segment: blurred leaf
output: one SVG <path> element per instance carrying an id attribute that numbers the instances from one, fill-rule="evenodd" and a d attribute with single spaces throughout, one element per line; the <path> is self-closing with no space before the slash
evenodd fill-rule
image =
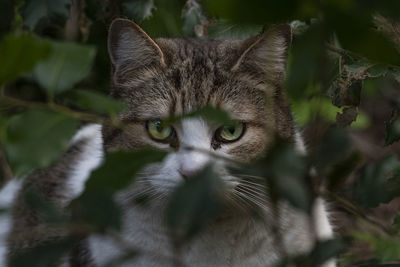
<path id="1" fill-rule="evenodd" d="M 3 34 L 10 30 L 11 25 L 13 17 L 14 5 L 16 3 L 14 3 L 10 1 L 0 1 L 0 38 L 2 38 Z M 0 50 L 0 51 L 4 51 L 2 50 Z"/>
<path id="2" fill-rule="evenodd" d="M 142 20 L 152 16 L 153 10 L 157 9 L 156 8 L 154 4 L 154 0 L 134 0 L 136 1 L 128 0 L 122 0 L 121 2 L 124 13 L 130 18 L 136 21 L 142 21 Z"/>
<path id="3" fill-rule="evenodd" d="M 194 0 L 191 0 L 187 1 L 182 11 L 183 27 L 183 31 L 186 37 L 191 36 L 193 37 L 198 35 L 203 36 L 204 32 L 203 34 L 202 24 L 205 19 L 205 18 L 202 13 L 202 9 L 199 3 L 198 3 Z M 197 35 L 196 32 L 196 27 L 200 27 L 201 32 L 197 32 Z"/>
<path id="4" fill-rule="evenodd" d="M 187 241 L 196 234 L 203 228 L 205 223 L 209 220 L 215 219 L 218 215 L 222 207 L 222 201 L 221 197 L 222 189 L 222 182 L 219 177 L 215 174 L 210 166 L 208 166 L 195 176 L 190 178 L 177 187 L 170 200 L 166 213 L 168 226 L 170 227 L 174 235 L 176 244 L 174 245 L 181 245 L 180 242 Z"/>
<path id="5" fill-rule="evenodd" d="M 3 141 L 8 160 L 13 169 L 16 176 L 19 176 L 32 169 L 41 168 L 48 166 L 58 158 L 61 153 L 67 146 L 78 125 L 76 120 L 61 114 L 54 113 L 49 111 L 29 110 L 21 115 L 15 116 L 8 121 L 6 137 Z"/>
<path id="6" fill-rule="evenodd" d="M 330 239 L 332 240 L 319 241 L 316 243 L 312 251 L 307 255 L 299 258 L 295 261 L 297 265 L 295 266 L 320 266 L 327 261 L 334 258 L 344 251 L 345 251 L 346 247 L 342 240 L 336 239 Z"/>
<path id="7" fill-rule="evenodd" d="M 293 206 L 303 210 L 309 212 L 311 207 L 310 187 L 309 189 L 305 179 L 307 175 L 308 170 L 304 156 L 300 155 L 294 148 L 293 145 L 283 141 L 278 141 L 269 151 L 265 159 L 261 161 L 265 173 L 266 181 L 272 195 L 277 194 L 275 197 L 281 198 L 286 200 Z"/>
<path id="8" fill-rule="evenodd" d="M 337 124 L 338 126 L 343 128 L 351 125 L 352 123 L 352 122 L 356 121 L 358 114 L 358 109 L 355 107 L 347 107 L 345 108 L 344 108 L 342 113 L 338 113 L 336 117 Z"/>
<path id="9" fill-rule="evenodd" d="M 234 24 L 224 20 L 217 20 L 216 22 L 209 25 L 208 28 L 208 37 L 211 39 L 247 39 L 254 36 L 258 35 L 262 30 L 262 26 L 258 25 L 248 25 Z"/>
<path id="10" fill-rule="evenodd" d="M 370 125 L 370 119 L 367 113 L 359 110 L 358 116 L 357 116 L 355 121 L 349 126 L 351 127 L 349 128 L 358 130 L 367 129 Z"/>
<path id="11" fill-rule="evenodd" d="M 386 146 L 390 145 L 399 140 L 400 140 L 400 110 L 395 108 L 392 112 L 390 120 L 385 123 L 386 128 L 385 143 L 384 145 Z"/>
<path id="12" fill-rule="evenodd" d="M 344 49 L 349 50 L 370 60 L 382 63 L 388 63 L 396 65 L 400 63 L 400 56 L 393 43 L 380 32 L 379 32 L 373 28 L 372 17 L 376 11 L 372 10 L 367 10 L 364 5 L 354 5 L 355 1 L 348 1 L 349 5 L 347 6 L 340 6 L 337 1 L 328 0 L 330 1 L 324 1 L 322 9 L 324 14 L 324 18 L 328 27 L 334 32 L 340 44 Z M 357 12 L 357 16 L 353 15 Z"/>
<path id="13" fill-rule="evenodd" d="M 25 0 L 26 4 L 24 9 L 23 16 L 25 24 L 33 30 L 42 18 L 56 17 L 66 19 L 69 15 L 69 7 L 71 4 L 71 0 Z"/>
<path id="14" fill-rule="evenodd" d="M 273 22 L 279 22 L 290 21 L 295 19 L 299 19 L 301 20 L 306 18 L 317 17 L 317 6 L 311 1 L 288 0 L 274 1 L 252 0 L 245 1 L 237 0 L 221 0 L 217 1 L 213 0 L 206 0 L 208 1 L 203 1 L 205 10 L 212 16 L 215 17 L 229 20 L 230 22 L 242 24 L 262 24 Z"/>
<path id="15" fill-rule="evenodd" d="M 49 42 L 52 48 L 52 52 L 47 60 L 42 61 L 35 66 L 34 72 L 34 76 L 42 87 L 50 94 L 55 94 L 70 89 L 89 74 L 96 52 L 95 48 L 91 46 L 75 44 L 73 43 Z"/>
<path id="16" fill-rule="evenodd" d="M 147 165 L 162 160 L 165 156 L 167 152 L 151 149 L 144 149 L 132 152 L 124 151 L 109 153 L 106 158 L 104 164 L 93 172 L 90 178 L 86 183 L 85 190 L 83 194 L 72 202 L 71 206 L 73 213 L 73 220 L 79 223 L 88 224 L 95 227 L 97 231 L 110 227 L 119 229 L 121 224 L 120 218 L 121 214 L 121 209 L 114 201 L 113 194 L 129 185 L 134 183 L 137 172 Z"/>
<path id="17" fill-rule="evenodd" d="M 240 175 L 249 175 L 264 178 L 267 189 L 267 194 L 273 201 L 284 200 L 288 201 L 291 205 L 304 211 L 309 212 L 311 207 L 311 193 L 308 181 L 305 180 L 308 176 L 308 168 L 306 158 L 294 148 L 293 144 L 287 142 L 287 140 L 282 140 L 277 137 L 272 147 L 270 147 L 265 157 L 251 164 L 245 168 L 239 168 L 237 171 L 236 168 L 229 170 L 233 173 L 237 172 Z"/>
<path id="18" fill-rule="evenodd" d="M 398 266 L 398 264 L 391 265 L 390 262 L 384 263 L 387 261 L 392 261 L 399 260 L 400 256 L 400 243 L 396 236 L 390 237 L 385 238 L 380 236 L 376 236 L 370 233 L 366 232 L 356 232 L 352 234 L 355 238 L 363 241 L 369 244 L 372 249 L 375 256 L 378 261 L 376 264 L 366 265 L 367 266 Z"/>
<path id="19" fill-rule="evenodd" d="M 362 159 L 362 157 L 360 153 L 354 152 L 347 157 L 334 164 L 332 164 L 331 169 L 328 174 L 327 177 L 328 183 L 327 188 L 333 192 L 336 188 L 340 188 L 340 185 L 345 182 L 348 177 L 355 169 Z"/>
<path id="20" fill-rule="evenodd" d="M 332 123 L 336 121 L 336 114 L 343 109 L 337 107 L 332 104 L 330 99 L 326 97 L 314 97 L 310 99 L 293 99 L 291 107 L 296 121 L 299 125 L 304 125 L 308 122 L 317 118 L 321 118 L 327 121 Z"/>
<path id="21" fill-rule="evenodd" d="M 377 240 L 376 245 L 375 254 L 377 258 L 383 261 L 387 261 L 398 260 L 400 259 L 400 240 L 384 239 L 383 238 Z"/>
<path id="22" fill-rule="evenodd" d="M 156 0 L 155 2 L 156 8 L 153 12 L 152 16 L 140 22 L 140 25 L 146 33 L 147 33 L 152 37 L 183 37 L 183 23 L 181 18 L 182 14 L 182 9 L 186 1 L 182 0 Z"/>
<path id="23" fill-rule="evenodd" d="M 320 89 L 316 86 L 320 79 L 322 69 L 322 64 L 325 60 L 324 34 L 322 26 L 318 24 L 314 24 L 302 35 L 295 39 L 289 56 L 288 73 L 285 85 L 285 87 L 290 97 L 295 99 L 300 98 L 315 92 L 307 92 L 306 88 L 315 88 Z"/>
<path id="24" fill-rule="evenodd" d="M 62 257 L 65 257 L 69 250 L 73 248 L 75 241 L 71 239 L 60 239 L 58 240 L 53 240 L 41 243 L 34 247 L 30 249 L 24 249 L 21 253 L 13 254 L 10 258 L 9 267 L 27 267 L 25 266 L 34 267 L 52 267 L 58 265 Z"/>
<path id="25" fill-rule="evenodd" d="M 18 36 L 12 35 L 5 36 L 0 43 L 0 61 L 2 65 L 0 69 L 0 86 L 15 79 L 20 75 L 32 69 L 37 62 L 47 57 L 50 51 L 50 46 L 45 42 L 28 34 L 23 34 Z"/>
<path id="26" fill-rule="evenodd" d="M 330 128 L 325 134 L 323 138 L 324 142 L 321 145 L 312 156 L 313 162 L 318 169 L 322 170 L 328 167 L 332 164 L 338 163 L 346 154 L 350 148 L 350 141 L 345 133 L 342 129 L 338 128 Z"/>
<path id="27" fill-rule="evenodd" d="M 394 219 L 393 222 L 392 227 L 394 227 L 400 234 L 400 213 L 397 213 L 397 214 Z"/>
<path id="28" fill-rule="evenodd" d="M 113 198 L 113 196 L 103 191 L 93 191 L 88 192 L 85 191 L 81 196 L 70 203 L 71 217 L 72 222 L 77 225 L 84 225 L 87 232 L 102 232 L 108 229 L 120 230 L 121 226 L 121 219 L 122 213 L 121 206 L 117 204 Z M 124 168 L 119 167 L 120 169 Z"/>
<path id="29" fill-rule="evenodd" d="M 70 90 L 64 98 L 67 102 L 82 109 L 96 112 L 100 114 L 108 114 L 114 116 L 119 113 L 126 108 L 126 104 L 117 100 L 113 99 L 108 96 L 92 91 L 84 90 Z"/>
<path id="30" fill-rule="evenodd" d="M 99 190 L 104 191 L 104 190 L 111 194 L 126 187 L 128 185 L 132 183 L 137 172 L 141 170 L 145 166 L 152 163 L 161 161 L 166 156 L 167 152 L 149 148 L 131 152 L 123 151 L 109 153 L 106 158 L 104 164 L 92 173 L 91 177 L 86 184 L 86 188 L 85 192 L 95 191 Z"/>
<path id="31" fill-rule="evenodd" d="M 34 186 L 30 186 L 28 189 L 24 190 L 24 201 L 30 209 L 32 209 L 34 213 L 38 214 L 43 221 L 47 224 L 61 224 L 67 222 L 67 217 L 58 206 L 51 202 L 41 193 L 39 189 Z"/>
<path id="32" fill-rule="evenodd" d="M 362 175 L 360 179 L 353 189 L 353 195 L 355 200 L 364 207 L 372 208 L 377 206 L 381 203 L 387 203 L 400 193 L 400 164 L 398 160 L 394 155 L 383 159 L 376 163 L 372 163 L 365 166 L 362 171 Z M 389 179 L 390 175 L 393 178 Z"/>

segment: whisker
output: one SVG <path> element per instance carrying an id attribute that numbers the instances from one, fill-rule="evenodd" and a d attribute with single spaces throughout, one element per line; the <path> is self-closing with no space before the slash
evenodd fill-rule
<path id="1" fill-rule="evenodd" d="M 247 188 L 255 191 L 259 194 L 264 195 L 267 193 L 267 187 L 263 187 L 256 184 L 249 184 L 245 182 L 241 182 L 235 187 L 242 188 Z"/>
<path id="2" fill-rule="evenodd" d="M 258 201 L 262 203 L 264 204 L 262 205 L 266 205 L 268 201 L 267 199 L 263 197 L 258 194 L 256 195 L 252 192 L 242 188 L 242 191 L 237 191 L 239 192 L 246 195 L 247 196 L 253 198 L 253 199 Z"/>
<path id="3" fill-rule="evenodd" d="M 265 180 L 265 177 L 252 175 L 246 174 L 236 174 L 236 176 L 244 178 L 249 178 L 259 180 Z"/>
<path id="4" fill-rule="evenodd" d="M 243 193 L 238 191 L 235 192 L 240 195 L 240 196 L 256 206 L 257 207 L 265 211 L 269 210 L 268 209 L 267 206 L 263 203 Z"/>

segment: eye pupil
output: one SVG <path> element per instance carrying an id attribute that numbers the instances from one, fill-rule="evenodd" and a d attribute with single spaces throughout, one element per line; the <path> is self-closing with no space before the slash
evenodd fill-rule
<path id="1" fill-rule="evenodd" d="M 173 133 L 173 128 L 170 126 L 166 125 L 160 120 L 156 120 L 154 121 L 149 121 L 146 123 L 146 127 L 148 132 L 152 138 L 158 141 L 167 141 Z"/>
<path id="2" fill-rule="evenodd" d="M 228 143 L 226 142 L 233 142 L 239 140 L 242 136 L 244 132 L 245 127 L 244 123 L 236 123 L 238 124 L 230 125 L 225 125 L 219 128 L 216 133 L 215 137 L 217 141 Z"/>
<path id="3" fill-rule="evenodd" d="M 162 132 L 163 130 L 163 125 L 162 127 L 161 121 L 156 121 L 158 122 L 155 122 L 156 129 L 158 132 Z"/>

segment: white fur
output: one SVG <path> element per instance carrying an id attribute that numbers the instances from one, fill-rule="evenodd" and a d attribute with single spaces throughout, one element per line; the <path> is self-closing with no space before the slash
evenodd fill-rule
<path id="1" fill-rule="evenodd" d="M 13 179 L 6 184 L 0 191 L 0 209 L 4 209 L 9 210 L 11 207 L 16 194 L 21 186 L 22 183 L 21 180 Z M 7 250 L 6 247 L 6 236 L 11 227 L 10 223 L 11 219 L 9 212 L 0 215 L 0 267 L 5 266 L 5 255 Z"/>
<path id="2" fill-rule="evenodd" d="M 69 200 L 71 200 L 77 197 L 83 192 L 85 184 L 87 180 L 90 176 L 91 172 L 99 166 L 102 162 L 104 156 L 103 147 L 103 143 L 101 131 L 101 125 L 97 124 L 91 124 L 84 127 L 78 131 L 72 139 L 71 144 L 72 145 L 81 140 L 85 140 L 85 146 L 82 152 L 79 156 L 79 161 L 77 165 L 73 169 L 71 172 L 71 176 L 68 178 Z"/>

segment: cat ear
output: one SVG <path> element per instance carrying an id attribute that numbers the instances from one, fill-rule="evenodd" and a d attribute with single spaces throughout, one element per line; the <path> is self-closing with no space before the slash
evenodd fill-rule
<path id="1" fill-rule="evenodd" d="M 115 19 L 110 26 L 108 38 L 108 50 L 113 67 L 116 72 L 123 68 L 135 69 L 146 66 L 153 63 L 164 65 L 165 64 L 164 55 L 159 46 L 137 25 L 131 21 L 126 19 Z"/>
<path id="2" fill-rule="evenodd" d="M 280 24 L 278 25 L 273 25 L 266 29 L 259 35 L 249 39 L 244 42 L 239 49 L 239 53 L 240 55 L 231 68 L 232 71 L 252 71 L 250 72 L 258 71 L 265 75 L 269 80 L 283 82 L 285 72 L 287 56 L 291 41 L 291 27 L 287 24 Z"/>

